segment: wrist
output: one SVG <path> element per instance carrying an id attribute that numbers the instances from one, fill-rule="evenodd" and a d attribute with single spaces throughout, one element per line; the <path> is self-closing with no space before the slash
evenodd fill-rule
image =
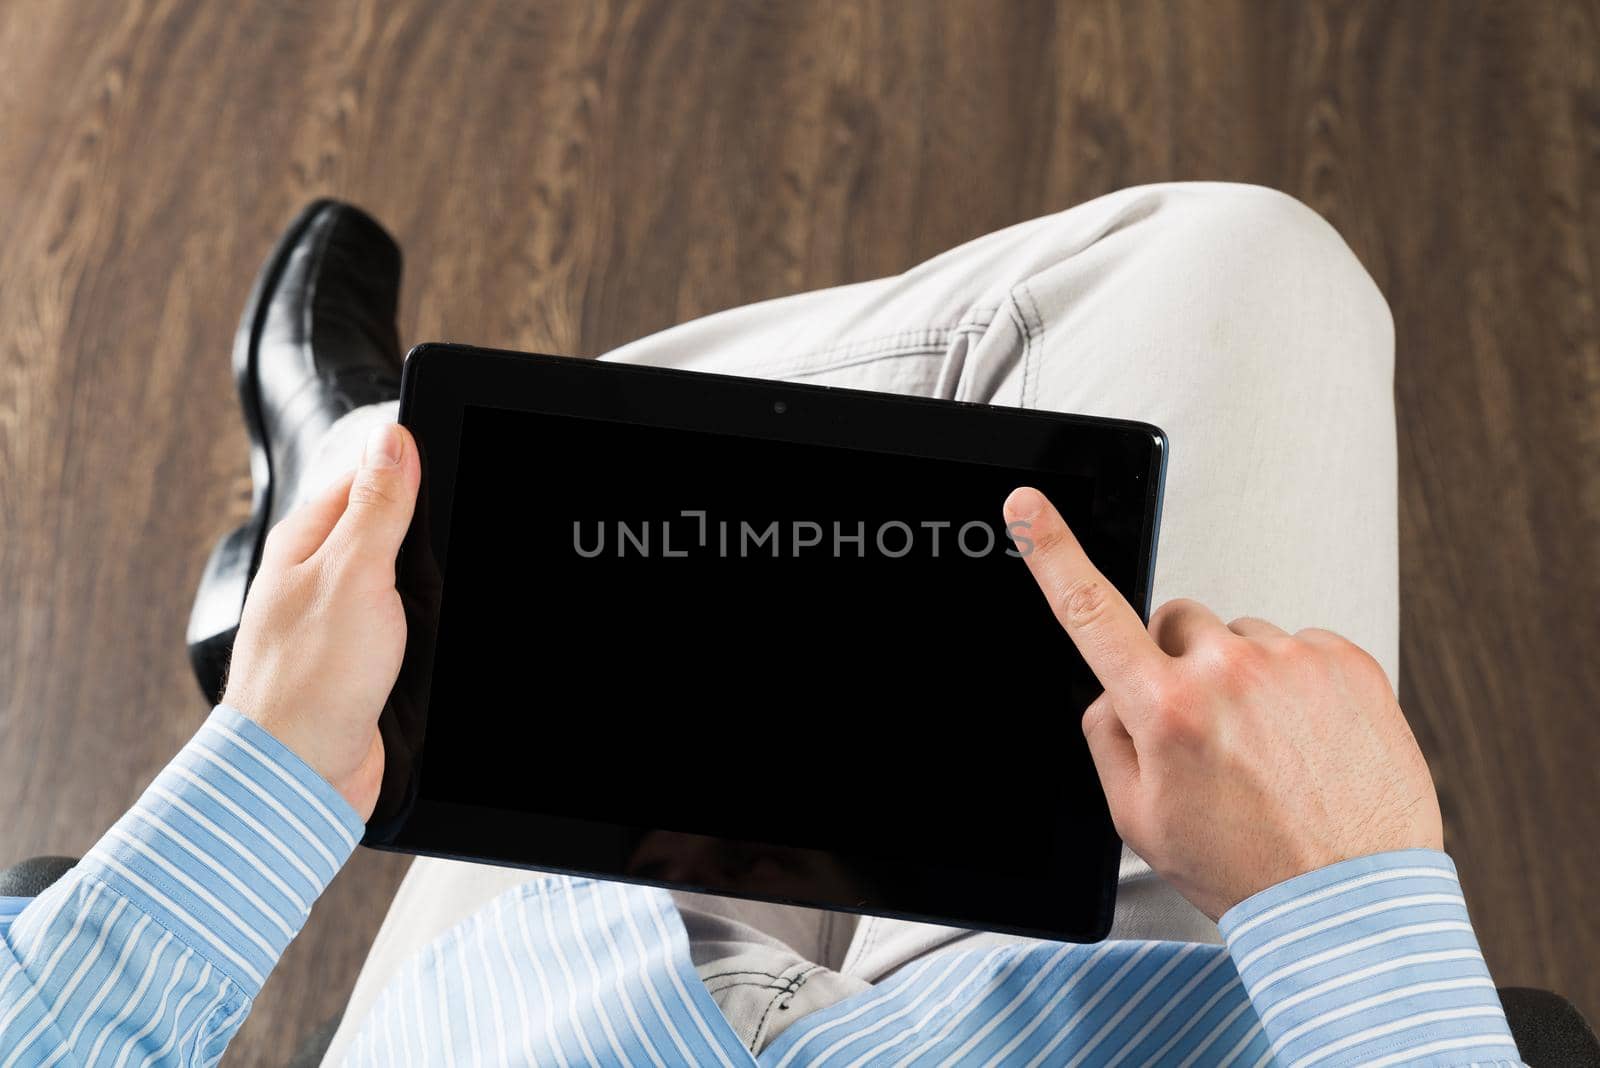
<path id="1" fill-rule="evenodd" d="M 1315 1056 L 1322 1065 L 1401 1063 L 1405 1051 L 1448 1050 L 1461 1061 L 1510 1059 L 1516 1055 L 1499 1001 L 1472 928 L 1453 863 L 1442 851 L 1405 848 L 1342 861 L 1279 883 L 1239 903 L 1220 918 L 1219 929 L 1280 1064 Z"/>
<path id="2" fill-rule="evenodd" d="M 253 997 L 283 949 L 299 930 L 312 904 L 349 857 L 361 835 L 362 823 L 332 788 L 279 741 L 234 710 L 220 705 L 132 808 L 86 855 L 77 870 L 103 883 L 180 938 Z"/>
<path id="3" fill-rule="evenodd" d="M 359 839 L 366 819 L 321 764 L 315 744 L 300 737 L 295 726 L 255 718 L 225 700 L 214 708 L 207 725 L 225 732 L 255 758 L 273 786 L 274 793 L 285 803 L 293 802 L 329 822 L 339 825 Z"/>
<path id="4" fill-rule="evenodd" d="M 258 731 L 272 739 L 285 755 L 313 774 L 340 799 L 356 820 L 364 825 L 375 804 L 383 770 L 383 751 L 375 723 L 365 723 L 355 728 L 339 728 L 333 715 L 320 722 L 298 714 L 286 714 L 273 705 L 246 699 L 236 700 L 231 689 L 218 707 L 252 724 Z"/>

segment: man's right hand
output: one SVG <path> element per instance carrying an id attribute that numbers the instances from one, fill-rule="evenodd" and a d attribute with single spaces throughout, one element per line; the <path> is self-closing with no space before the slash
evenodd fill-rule
<path id="1" fill-rule="evenodd" d="M 1342 860 L 1396 849 L 1442 847 L 1441 814 L 1428 768 L 1381 667 L 1355 644 L 1324 630 L 1304 630 L 1292 635 L 1262 620 L 1244 618 L 1225 624 L 1196 602 L 1179 600 L 1161 605 L 1147 630 L 1134 609 L 1094 567 L 1055 508 L 1034 489 L 1014 491 L 1004 505 L 1007 523 L 1025 523 L 1034 546 L 1025 559 L 1057 617 L 1106 691 L 1084 712 L 1083 726 L 1116 826 L 1127 844 L 1213 921 L 1247 897 L 1282 881 Z"/>

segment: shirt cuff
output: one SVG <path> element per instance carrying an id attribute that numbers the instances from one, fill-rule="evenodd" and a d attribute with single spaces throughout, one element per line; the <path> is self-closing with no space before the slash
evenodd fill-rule
<path id="1" fill-rule="evenodd" d="M 1278 884 L 1235 906 L 1218 921 L 1228 950 L 1271 1043 L 1278 1065 L 1358 1065 L 1517 1063 L 1517 1050 L 1469 919 L 1453 862 L 1442 852 L 1418 849 L 1382 853 L 1341 862 Z"/>
<path id="2" fill-rule="evenodd" d="M 229 976 L 253 999 L 275 962 L 305 922 L 311 906 L 351 854 L 364 829 L 359 816 L 332 786 L 272 735 L 231 708 L 218 705 L 202 727 L 123 818 L 117 822 L 78 865 L 79 871 L 100 879 Z"/>

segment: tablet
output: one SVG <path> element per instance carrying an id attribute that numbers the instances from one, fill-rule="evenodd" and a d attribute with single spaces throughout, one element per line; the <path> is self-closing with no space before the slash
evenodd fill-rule
<path id="1" fill-rule="evenodd" d="M 409 627 L 404 667 L 380 723 L 387 758 L 380 799 L 364 838 L 368 846 L 1075 941 L 1102 939 L 1111 923 L 1120 847 L 1078 723 L 1099 689 L 1026 569 L 1027 530 L 1007 527 L 1000 508 L 1012 488 L 1031 483 L 1055 501 L 1102 572 L 1147 614 L 1164 470 L 1163 433 L 1140 423 L 431 343 L 412 350 L 404 367 L 400 419 L 417 438 L 423 471 L 418 507 L 396 569 Z"/>

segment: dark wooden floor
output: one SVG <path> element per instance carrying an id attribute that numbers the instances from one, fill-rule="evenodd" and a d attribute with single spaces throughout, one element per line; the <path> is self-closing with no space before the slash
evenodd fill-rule
<path id="1" fill-rule="evenodd" d="M 210 542 L 246 511 L 246 446 L 231 399 L 226 354 L 239 303 L 277 228 L 309 197 L 330 193 L 360 202 L 389 222 L 410 254 L 401 336 L 588 354 L 723 306 L 897 271 L 966 238 L 1130 184 L 1181 178 L 1237 179 L 1282 187 L 1310 203 L 1341 229 L 1390 299 L 1398 326 L 1405 702 L 1433 763 L 1456 859 L 1498 981 L 1555 987 L 1600 1020 L 1600 833 L 1600 97 L 1600 3 L 1179 3 L 766 5 L 743 3 L 493 4 L 13 0 L 0 8 L 0 856 L 84 851 L 190 733 L 205 712 L 187 674 L 181 638 L 192 587 Z M 273 1062 L 342 999 L 404 866 L 363 852 L 341 877 L 283 963 L 234 1047 L 235 1063 Z"/>

